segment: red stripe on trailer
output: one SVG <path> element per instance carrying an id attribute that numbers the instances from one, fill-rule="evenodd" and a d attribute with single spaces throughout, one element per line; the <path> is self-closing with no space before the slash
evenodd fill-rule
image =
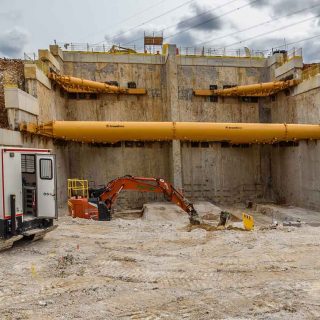
<path id="1" fill-rule="evenodd" d="M 17 214 L 14 216 L 18 217 L 23 216 L 23 214 Z M 11 219 L 11 216 L 5 216 L 4 219 Z"/>
<path id="2" fill-rule="evenodd" d="M 26 149 L 10 148 L 4 148 L 3 151 L 16 151 L 20 152 L 18 151 L 27 152 L 45 152 L 50 153 L 50 150 L 48 149 Z"/>

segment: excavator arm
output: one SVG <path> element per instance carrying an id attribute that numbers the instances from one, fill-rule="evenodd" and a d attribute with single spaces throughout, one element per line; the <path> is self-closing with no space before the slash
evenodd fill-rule
<path id="1" fill-rule="evenodd" d="M 162 193 L 167 201 L 170 201 L 181 207 L 189 216 L 190 224 L 200 224 L 201 220 L 192 203 L 191 203 L 184 197 L 182 193 L 175 189 L 171 184 L 160 178 L 149 178 L 128 176 L 124 176 L 113 180 L 108 183 L 105 188 L 101 189 L 98 196 L 99 204 L 99 211 L 101 210 L 110 214 L 111 209 L 117 198 L 119 194 L 122 190 L 132 190 L 141 192 L 145 192 Z"/>

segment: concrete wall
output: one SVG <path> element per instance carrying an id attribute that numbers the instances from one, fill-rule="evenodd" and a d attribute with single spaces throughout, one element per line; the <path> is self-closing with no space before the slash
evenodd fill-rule
<path id="1" fill-rule="evenodd" d="M 127 143 L 123 142 L 118 144 L 106 146 L 104 145 L 99 147 L 85 144 L 72 143 L 69 148 L 70 162 L 70 177 L 88 179 L 90 183 L 97 186 L 104 185 L 111 180 L 126 175 L 149 177 L 162 177 L 170 181 L 170 172 L 169 155 L 171 143 L 163 142 Z M 117 207 L 126 208 L 141 208 L 146 201 L 163 200 L 163 197 L 155 194 L 124 191 L 121 194 L 117 202 Z"/>
<path id="2" fill-rule="evenodd" d="M 267 163 L 268 159 L 263 157 L 260 151 L 261 146 L 250 146 L 222 147 L 220 143 L 199 144 L 191 143 L 182 143 L 182 154 L 183 184 L 186 195 L 191 199 L 196 200 L 209 200 L 224 204 L 229 203 L 245 202 L 247 200 L 253 200 L 264 199 L 269 195 L 267 191 L 269 174 Z"/>
<path id="3" fill-rule="evenodd" d="M 136 82 L 137 87 L 146 88 L 149 93 L 144 96 L 101 94 L 98 96 L 98 100 L 86 99 L 67 99 L 67 120 L 117 120 L 140 121 L 164 121 L 168 119 L 166 100 L 166 96 L 164 92 L 164 86 L 166 83 L 166 76 L 162 65 L 148 64 L 138 64 L 100 63 L 75 63 L 67 62 L 64 66 L 66 74 L 84 78 L 103 82 L 108 81 L 117 81 L 122 86 L 127 87 L 127 83 L 131 81 Z"/>
<path id="4" fill-rule="evenodd" d="M 151 61 L 132 58 L 124 63 L 108 55 L 104 58 L 99 55 L 92 54 L 67 53 L 63 67 L 65 73 L 73 76 L 100 81 L 118 81 L 121 86 L 126 86 L 128 81 L 135 81 L 138 87 L 146 88 L 149 94 L 145 96 L 133 96 L 100 94 L 97 100 L 87 99 L 66 99 L 67 120 L 180 121 L 200 121 L 259 122 L 259 103 L 245 103 L 236 98 L 219 99 L 218 103 L 210 102 L 209 98 L 193 97 L 192 88 L 209 88 L 209 84 L 228 85 L 250 84 L 262 81 L 266 73 L 266 60 L 229 59 L 226 67 L 217 61 L 202 58 L 189 60 L 180 58 L 175 55 L 175 48 L 171 47 L 166 60 Z M 266 181 L 262 177 L 260 147 L 240 148 L 222 148 L 220 144 L 210 144 L 209 148 L 196 148 L 187 143 L 180 145 L 180 141 L 174 141 L 165 147 L 159 148 L 158 144 L 145 144 L 147 147 L 126 147 L 124 142 L 120 147 L 87 146 L 75 143 L 70 150 L 70 173 L 72 177 L 82 177 L 102 184 L 114 178 L 125 174 L 149 176 L 162 176 L 170 180 L 179 188 L 183 189 L 191 199 L 204 199 L 220 202 L 228 202 L 260 198 L 265 195 Z M 143 201 L 155 199 L 153 195 L 129 195 L 120 197 L 120 206 L 140 206 Z"/>
<path id="5" fill-rule="evenodd" d="M 300 141 L 298 146 L 284 147 L 277 146 L 272 148 L 272 155 L 271 159 L 272 167 L 272 181 L 274 196 L 278 201 L 312 209 L 320 209 L 320 145 L 318 141 Z M 301 123 L 320 123 L 320 90 L 318 88 L 293 96 L 287 96 L 283 93 L 279 94 L 276 101 L 272 103 L 272 122 Z"/>
<path id="6" fill-rule="evenodd" d="M 202 199 L 214 201 L 220 203 L 229 203 L 250 200 L 260 199 L 266 196 L 267 180 L 263 177 L 268 177 L 269 173 L 262 170 L 261 161 L 260 146 L 224 147 L 219 143 L 182 143 L 182 164 L 183 190 L 190 199 Z M 227 98 L 219 97 L 217 102 L 210 102 L 209 97 L 197 97 L 192 94 L 193 89 L 209 89 L 209 85 L 217 85 L 219 89 L 226 85 L 241 85 L 261 82 L 265 74 L 264 63 L 257 67 L 248 66 L 247 68 L 242 67 L 240 62 L 237 67 L 237 59 L 230 60 L 229 64 L 234 66 L 197 65 L 197 61 L 195 57 L 189 65 L 180 64 L 177 69 L 178 83 L 178 121 L 228 122 L 260 122 L 259 103 L 251 103 L 243 102 L 238 98 L 229 97 Z M 203 58 L 199 58 L 203 62 Z"/>
<path id="7" fill-rule="evenodd" d="M 220 98 L 214 103 L 207 97 L 194 97 L 192 89 L 208 89 L 211 84 L 221 88 L 225 85 L 242 85 L 272 80 L 282 61 L 282 56 L 277 54 L 267 59 L 191 57 L 176 56 L 175 46 L 168 46 L 168 55 L 121 55 L 68 52 L 63 53 L 52 45 L 51 51 L 60 69 L 65 74 L 98 81 L 116 81 L 125 88 L 130 81 L 136 82 L 137 87 L 146 88 L 149 94 L 143 96 L 101 94 L 97 95 L 69 95 L 47 79 L 44 73 L 34 65 L 26 66 L 25 90 L 39 101 L 38 123 L 54 120 L 71 120 L 167 121 L 248 122 L 320 123 L 320 100 L 319 81 L 304 82 L 288 94 L 279 93 L 274 101 L 270 98 L 261 98 L 255 103 L 244 102 L 238 98 Z M 101 185 L 114 178 L 128 174 L 133 175 L 163 177 L 182 189 L 191 200 L 208 200 L 220 203 L 231 203 L 248 200 L 274 199 L 288 203 L 313 208 L 320 208 L 319 156 L 319 145 L 315 142 L 300 142 L 299 146 L 254 146 L 246 145 L 232 147 L 224 143 L 196 143 L 175 141 L 168 143 L 123 142 L 113 145 L 87 145 L 79 143 L 65 143 L 25 136 L 23 142 L 27 146 L 50 148 L 57 154 L 60 205 L 65 203 L 67 178 L 84 178 Z M 119 197 L 118 208 L 140 208 L 144 202 L 160 199 L 157 195 L 126 192 Z M 41 64 L 45 71 L 50 65 Z"/>

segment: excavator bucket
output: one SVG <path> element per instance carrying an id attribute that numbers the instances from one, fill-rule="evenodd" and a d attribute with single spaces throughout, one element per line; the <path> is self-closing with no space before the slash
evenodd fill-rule
<path id="1" fill-rule="evenodd" d="M 242 216 L 244 229 L 248 231 L 250 231 L 254 229 L 254 220 L 253 216 L 249 215 L 245 213 L 243 213 Z"/>
<path id="2" fill-rule="evenodd" d="M 200 217 L 196 211 L 194 211 L 196 210 L 192 211 L 189 217 L 189 220 L 191 225 L 199 225 L 203 223 L 202 219 Z"/>

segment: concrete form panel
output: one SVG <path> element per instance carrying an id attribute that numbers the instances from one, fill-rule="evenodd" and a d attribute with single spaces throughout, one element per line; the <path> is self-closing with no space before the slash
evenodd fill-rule
<path id="1" fill-rule="evenodd" d="M 139 63 L 146 64 L 164 64 L 165 57 L 161 55 L 135 54 L 119 54 L 97 53 L 75 52 L 64 51 L 63 53 L 64 61 L 67 62 L 93 63 L 124 63 L 135 64 Z"/>
<path id="2" fill-rule="evenodd" d="M 208 66 L 232 67 L 253 67 L 262 68 L 266 66 L 266 59 L 262 58 L 248 58 L 226 57 L 198 57 L 182 56 L 177 56 L 177 65 Z"/>

